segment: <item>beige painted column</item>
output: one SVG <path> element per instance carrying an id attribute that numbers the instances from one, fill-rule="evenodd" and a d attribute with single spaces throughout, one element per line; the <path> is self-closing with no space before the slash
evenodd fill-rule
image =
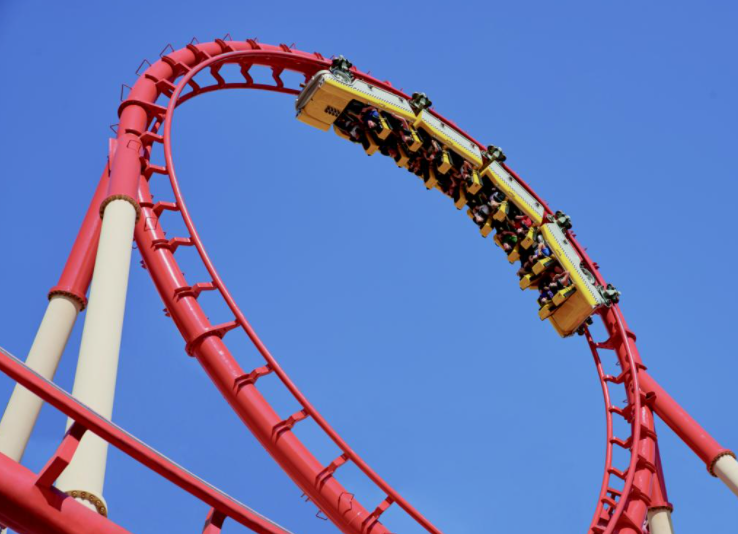
<path id="1" fill-rule="evenodd" d="M 48 380 L 52 380 L 81 307 L 78 301 L 65 295 L 57 294 L 52 296 L 26 360 L 28 366 Z M 0 422 L 0 452 L 18 462 L 21 460 L 43 403 L 41 399 L 17 383 Z"/>
<path id="2" fill-rule="evenodd" d="M 674 534 L 673 524 L 671 518 L 671 509 L 668 507 L 657 507 L 648 510 L 648 523 L 651 534 Z"/>
<path id="3" fill-rule="evenodd" d="M 73 396 L 105 418 L 111 419 L 112 413 L 124 314 L 134 227 L 136 220 L 136 210 L 128 200 L 117 199 L 111 201 L 105 208 L 80 350 L 73 391 Z M 106 516 L 107 509 L 102 493 L 106 466 L 107 442 L 89 432 L 83 437 L 70 465 L 66 468 L 57 481 L 57 487 Z"/>
<path id="4" fill-rule="evenodd" d="M 713 467 L 713 471 L 728 487 L 737 497 L 738 495 L 738 462 L 733 456 L 726 454 L 718 459 Z"/>

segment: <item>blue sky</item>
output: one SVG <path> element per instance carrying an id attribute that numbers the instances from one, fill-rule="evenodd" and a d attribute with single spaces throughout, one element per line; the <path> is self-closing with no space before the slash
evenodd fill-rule
<path id="1" fill-rule="evenodd" d="M 569 213 L 579 237 L 608 280 L 623 292 L 622 307 L 651 373 L 726 447 L 736 448 L 734 307 L 723 275 L 738 258 L 731 241 L 738 176 L 736 158 L 738 8 L 731 2 L 519 2 L 411 3 L 407 2 L 333 3 L 157 2 L 96 3 L 1 0 L 0 37 L 4 75 L 0 88 L 1 232 L 3 243 L 0 345 L 23 357 L 45 309 L 47 291 L 57 280 L 104 163 L 122 82 L 132 86 L 141 59 L 154 60 L 161 49 L 230 35 L 349 57 L 358 67 L 409 91 L 426 91 L 438 110 L 483 142 L 504 146 L 511 164 L 553 208 Z M 550 533 L 585 532 L 593 511 L 605 457 L 603 404 L 589 350 L 581 338 L 563 340 L 537 318 L 534 294 L 521 292 L 503 254 L 439 193 L 426 192 L 418 180 L 384 159 L 295 121 L 291 96 L 233 91 L 204 96 L 180 108 L 175 127 L 175 156 L 184 192 L 205 244 L 248 318 L 298 385 L 359 454 L 446 533 L 523 532 L 531 515 Z M 114 421 L 178 462 L 297 533 L 334 533 L 233 415 L 195 361 L 184 355 L 183 344 L 134 251 Z M 111 451 L 105 493 L 112 518 L 135 533 L 198 532 L 207 508 L 118 452 Z M 738 501 L 660 421 L 657 426 L 677 532 L 735 533 Z M 57 446 L 66 421 L 47 406 L 23 463 L 37 470 Z M 55 382 L 71 391 L 81 326 L 79 320 Z M 340 476 L 370 508 L 382 500 L 350 467 Z M 285 417 L 296 408 L 272 381 L 263 380 L 264 392 Z M 328 462 L 334 454 L 307 420 L 298 432 Z M 189 249 L 177 252 L 192 282 L 204 280 Z M 398 532 L 414 533 L 393 507 L 386 517 Z M 213 299 L 203 298 L 213 321 L 230 319 Z M 238 360 L 255 362 L 253 352 L 235 335 Z M 0 406 L 8 399 L 13 384 L 0 376 Z M 243 531 L 228 522 L 224 532 Z"/>

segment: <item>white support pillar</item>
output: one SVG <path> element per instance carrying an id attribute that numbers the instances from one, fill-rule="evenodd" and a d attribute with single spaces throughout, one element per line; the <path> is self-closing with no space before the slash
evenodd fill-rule
<path id="1" fill-rule="evenodd" d="M 674 534 L 673 524 L 671 518 L 671 509 L 668 507 L 656 507 L 648 510 L 648 515 L 647 515 L 650 534 Z"/>
<path id="2" fill-rule="evenodd" d="M 66 295 L 57 294 L 52 296 L 26 360 L 28 366 L 48 380 L 52 380 L 82 304 Z M 0 453 L 4 454 L 17 462 L 21 460 L 43 403 L 41 399 L 17 383 L 0 422 Z"/>
<path id="3" fill-rule="evenodd" d="M 136 210 L 127 199 L 114 199 L 105 206 L 99 244 L 90 292 L 73 391 L 73 396 L 104 417 L 111 419 L 124 314 L 134 227 L 136 222 Z M 107 515 L 107 509 L 102 494 L 106 464 L 107 442 L 89 432 L 83 437 L 72 461 L 57 480 L 57 487 L 103 515 Z"/>
<path id="4" fill-rule="evenodd" d="M 713 471 L 715 475 L 721 479 L 736 496 L 738 496 L 738 462 L 734 456 L 727 454 L 718 459 L 713 466 Z"/>

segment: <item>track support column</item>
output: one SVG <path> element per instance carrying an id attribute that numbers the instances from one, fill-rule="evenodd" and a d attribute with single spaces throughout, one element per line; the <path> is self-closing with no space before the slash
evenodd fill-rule
<path id="1" fill-rule="evenodd" d="M 668 507 L 661 507 L 657 508 L 650 508 L 647 515 L 649 528 L 651 534 L 674 534 L 674 530 L 671 518 L 671 509 Z"/>
<path id="2" fill-rule="evenodd" d="M 80 302 L 64 295 L 55 295 L 50 301 L 26 360 L 27 365 L 47 379 L 52 379 L 54 375 L 81 307 Z M 0 453 L 4 454 L 15 461 L 20 462 L 43 403 L 39 398 L 17 383 L 0 424 Z"/>
<path id="3" fill-rule="evenodd" d="M 738 462 L 732 454 L 725 454 L 717 459 L 713 465 L 712 472 L 725 483 L 732 492 L 738 497 Z"/>
<path id="4" fill-rule="evenodd" d="M 100 205 L 107 195 L 109 184 L 109 169 L 106 165 L 58 283 L 50 292 L 48 306 L 26 360 L 26 364 L 48 380 L 52 381 L 78 314 L 87 304 L 86 295 L 92 275 L 101 225 L 99 213 Z M 20 463 L 43 402 L 21 386 L 16 385 L 0 424 L 0 452 Z"/>
<path id="5" fill-rule="evenodd" d="M 90 292 L 89 303 L 83 331 L 73 391 L 73 396 L 107 419 L 111 419 L 112 413 L 132 248 L 133 233 L 140 209 L 134 198 L 140 172 L 139 153 L 141 146 L 137 139 L 128 139 L 128 133 L 118 140 L 111 168 L 110 188 L 107 197 L 101 204 L 102 225 Z M 96 435 L 87 433 L 81 440 L 73 460 L 57 480 L 57 487 L 103 515 L 107 515 L 107 507 L 102 497 L 108 444 Z"/>

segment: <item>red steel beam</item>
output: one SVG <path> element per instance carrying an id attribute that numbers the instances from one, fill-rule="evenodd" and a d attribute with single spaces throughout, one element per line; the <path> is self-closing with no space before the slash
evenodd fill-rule
<path id="1" fill-rule="evenodd" d="M 72 248 L 66 264 L 58 282 L 49 292 L 49 299 L 55 295 L 64 295 L 78 301 L 83 310 L 87 305 L 86 293 L 91 281 L 101 228 L 100 207 L 101 202 L 107 197 L 109 184 L 109 165 L 106 165 L 100 179 L 99 183 Z"/>
<path id="2" fill-rule="evenodd" d="M 174 463 L 112 423 L 88 409 L 66 392 L 33 371 L 13 356 L 0 348 L 0 370 L 26 388 L 90 431 L 158 474 L 220 512 L 256 532 L 266 534 L 288 534 L 288 531 L 231 498 Z M 5 480 L 19 471 L 14 467 L 10 468 L 5 476 L 4 464 L 0 464 L 0 471 L 4 475 L 0 480 Z M 58 530 L 68 534 L 98 531 L 83 529 Z M 29 532 L 44 534 L 57 531 L 34 530 Z M 11 483 L 6 489 L 12 494 L 13 485 Z M 123 530 L 115 531 L 102 530 L 98 532 L 126 532 Z M 19 498 L 16 494 L 7 497 L 13 500 Z M 4 457 L 9 462 L 17 466 L 19 465 Z M 32 474 L 34 483 L 37 475 Z"/>
<path id="3" fill-rule="evenodd" d="M 727 454 L 733 454 L 731 450 L 723 447 L 672 398 L 645 370 L 641 375 L 641 386 L 644 391 L 653 395 L 653 407 L 655 412 L 706 465 L 709 472 L 714 476 L 713 470 L 714 464 L 719 458 Z"/>
<path id="4" fill-rule="evenodd" d="M 121 527 L 52 486 L 36 485 L 37 475 L 0 452 L 0 523 L 22 534 L 130 534 L 128 530 Z M 0 360 L 7 361 L 6 357 L 0 353 Z"/>

